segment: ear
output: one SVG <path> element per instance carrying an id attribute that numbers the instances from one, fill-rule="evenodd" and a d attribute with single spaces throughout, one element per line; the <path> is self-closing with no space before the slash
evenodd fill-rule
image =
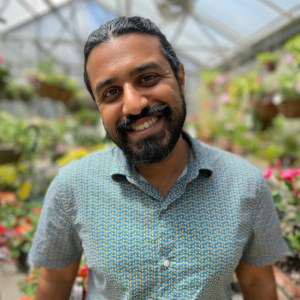
<path id="1" fill-rule="evenodd" d="M 181 69 L 178 72 L 178 77 L 181 88 L 184 94 L 185 94 L 185 74 L 184 65 L 181 63 L 179 67 Z"/>

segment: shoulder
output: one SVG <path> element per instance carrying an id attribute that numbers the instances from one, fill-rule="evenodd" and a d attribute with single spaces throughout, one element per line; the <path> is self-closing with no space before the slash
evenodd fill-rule
<path id="1" fill-rule="evenodd" d="M 237 182 L 243 185 L 251 184 L 255 184 L 261 186 L 263 181 L 262 172 L 255 166 L 250 163 L 246 160 L 238 156 L 228 152 L 210 146 L 206 144 L 199 141 L 194 141 L 194 143 L 201 154 L 203 156 L 203 160 L 209 161 L 215 178 L 220 181 L 227 182 Z"/>
<path id="2" fill-rule="evenodd" d="M 72 162 L 63 167 L 59 171 L 59 176 L 60 180 L 71 180 L 76 178 L 94 175 L 101 176 L 109 176 L 110 172 L 112 166 L 119 156 L 117 147 L 113 147 L 113 148 L 105 150 L 98 151 L 84 157 L 78 160 Z"/>

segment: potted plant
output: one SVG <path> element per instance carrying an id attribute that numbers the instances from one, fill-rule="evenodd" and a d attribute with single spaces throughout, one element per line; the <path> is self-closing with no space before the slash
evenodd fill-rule
<path id="1" fill-rule="evenodd" d="M 7 83 L 7 81 L 9 77 L 9 70 L 3 66 L 0 65 L 0 100 L 1 98 L 2 92 Z"/>
<path id="2" fill-rule="evenodd" d="M 216 81 L 217 77 L 221 74 L 219 70 L 205 70 L 207 71 L 202 71 L 201 76 L 200 75 L 201 82 L 210 92 L 215 93 L 216 91 Z"/>
<path id="3" fill-rule="evenodd" d="M 276 53 L 264 52 L 257 54 L 257 60 L 264 65 L 266 71 L 271 72 L 275 71 L 276 67 L 277 64 L 280 58 L 280 55 Z"/>
<path id="4" fill-rule="evenodd" d="M 295 61 L 299 66 L 300 62 L 300 34 L 297 35 L 291 38 L 284 44 L 284 48 L 287 52 L 288 53 L 294 58 Z"/>
<path id="5" fill-rule="evenodd" d="M 27 271 L 28 267 L 26 263 L 28 253 L 32 244 L 35 230 L 36 230 L 41 209 L 40 204 L 33 205 L 25 202 L 16 202 L 12 204 L 9 203 L 1 207 L 0 216 L 0 226 L 5 229 L 4 233 L 2 235 L 3 240 L 5 240 L 5 246 L 9 251 L 12 259 L 18 261 L 18 266 L 21 271 Z"/>
<path id="6" fill-rule="evenodd" d="M 275 92 L 271 90 L 262 82 L 262 83 L 258 88 L 253 98 L 255 105 L 255 106 L 257 113 L 261 120 L 265 121 L 269 121 L 275 118 L 278 113 L 277 107 L 274 103 L 274 100 Z"/>
<path id="7" fill-rule="evenodd" d="M 278 107 L 279 111 L 287 118 L 295 118 L 300 117 L 300 78 L 298 69 L 291 68 L 285 72 L 279 75 L 278 80 L 279 78 L 279 84 L 280 92 L 282 97 L 282 101 Z"/>
<path id="8" fill-rule="evenodd" d="M 300 213 L 298 208 L 300 204 L 300 169 L 294 169 L 282 170 L 280 164 L 277 163 L 276 167 L 269 167 L 264 176 L 270 182 L 274 203 L 280 219 L 283 232 L 288 248 L 287 256 L 283 259 L 279 261 L 274 269 L 275 277 L 278 285 L 290 299 L 298 299 L 300 296 L 300 280 L 299 276 L 293 276 L 299 274 L 300 268 Z"/>

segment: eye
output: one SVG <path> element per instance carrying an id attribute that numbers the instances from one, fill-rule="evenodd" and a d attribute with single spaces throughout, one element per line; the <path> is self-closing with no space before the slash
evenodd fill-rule
<path id="1" fill-rule="evenodd" d="M 144 76 L 141 80 L 141 82 L 144 82 L 149 81 L 155 78 L 157 76 L 153 75 L 148 75 Z"/>
<path id="2" fill-rule="evenodd" d="M 113 89 L 110 89 L 104 93 L 104 99 L 106 97 L 110 97 L 118 93 L 119 91 L 119 90 L 115 88 L 111 88 Z"/>

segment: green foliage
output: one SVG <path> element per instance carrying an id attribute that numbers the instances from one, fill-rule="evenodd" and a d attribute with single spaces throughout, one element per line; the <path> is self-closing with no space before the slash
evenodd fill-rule
<path id="1" fill-rule="evenodd" d="M 278 62 L 280 58 L 280 55 L 276 53 L 264 52 L 260 53 L 256 56 L 256 57 L 258 61 L 262 63 L 273 62 Z"/>
<path id="2" fill-rule="evenodd" d="M 300 86 L 297 91 L 297 84 L 298 86 L 300 81 L 299 70 L 290 68 L 292 69 L 290 69 L 283 73 L 279 74 L 278 79 L 279 84 L 279 88 L 283 98 L 283 100 L 300 100 Z"/>
<path id="3" fill-rule="evenodd" d="M 287 41 L 284 45 L 284 49 L 294 57 L 297 64 L 300 64 L 300 34 L 297 35 Z"/>
<path id="4" fill-rule="evenodd" d="M 214 82 L 217 77 L 221 74 L 220 70 L 210 70 L 208 71 L 202 71 L 201 74 L 200 79 L 201 77 L 201 82 L 203 82 L 203 84 L 208 85 Z"/>
<path id="5" fill-rule="evenodd" d="M 87 109 L 83 109 L 74 114 L 75 118 L 77 119 L 80 124 L 85 125 L 97 125 L 100 119 L 100 115 L 98 111 L 94 110 Z"/>
<path id="6" fill-rule="evenodd" d="M 9 81 L 5 88 L 5 92 L 4 90 L 5 96 L 9 99 L 22 99 L 26 101 L 27 101 L 31 100 L 34 94 L 34 92 L 33 88 L 29 85 L 23 85 L 11 80 L 12 81 Z"/>
<path id="7" fill-rule="evenodd" d="M 6 84 L 9 77 L 9 70 L 3 66 L 0 66 L 0 88 L 3 88 Z"/>

